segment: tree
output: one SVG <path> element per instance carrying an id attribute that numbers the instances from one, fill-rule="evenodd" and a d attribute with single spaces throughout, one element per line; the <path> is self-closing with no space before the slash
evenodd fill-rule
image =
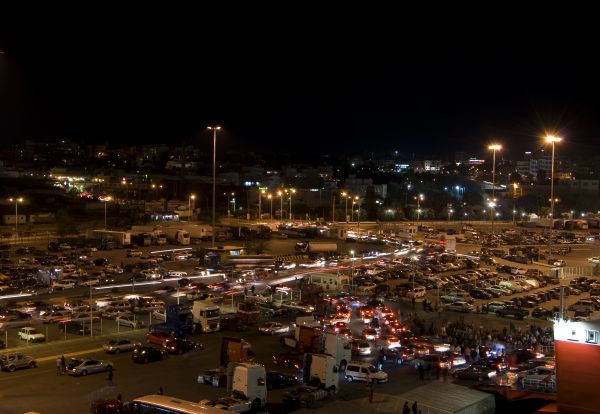
<path id="1" fill-rule="evenodd" d="M 61 236 L 77 233 L 77 229 L 75 225 L 75 221 L 71 214 L 65 209 L 59 209 L 56 214 L 55 218 L 56 222 L 56 230 L 58 235 Z"/>

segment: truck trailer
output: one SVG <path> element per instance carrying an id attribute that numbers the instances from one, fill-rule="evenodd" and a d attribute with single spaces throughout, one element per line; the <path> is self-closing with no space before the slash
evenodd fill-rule
<path id="1" fill-rule="evenodd" d="M 88 230 L 86 234 L 86 239 L 90 240 L 94 240 L 99 242 L 101 248 L 109 249 L 110 248 L 122 248 L 131 245 L 131 233 L 129 232 L 118 231 L 100 230 Z"/>
<path id="2" fill-rule="evenodd" d="M 307 254 L 315 254 L 319 253 L 330 254 L 336 253 L 338 249 L 337 243 L 333 242 L 321 242 L 306 241 L 302 242 L 296 243 L 295 247 L 295 251 L 300 253 Z"/>

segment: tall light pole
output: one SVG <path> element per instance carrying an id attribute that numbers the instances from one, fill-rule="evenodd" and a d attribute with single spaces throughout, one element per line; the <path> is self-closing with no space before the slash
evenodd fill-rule
<path id="1" fill-rule="evenodd" d="M 19 198 L 9 198 L 9 201 L 15 203 L 15 238 L 18 234 L 18 203 L 22 203 L 23 202 L 23 198 L 21 197 L 17 197 Z"/>
<path id="2" fill-rule="evenodd" d="M 235 192 L 232 192 L 231 194 L 232 198 L 231 202 L 233 205 L 233 214 L 235 217 L 236 207 L 236 203 Z"/>
<path id="3" fill-rule="evenodd" d="M 335 223 L 335 192 L 332 191 L 332 224 Z"/>
<path id="4" fill-rule="evenodd" d="M 420 216 L 420 202 L 424 200 L 424 196 L 423 194 L 420 194 L 414 198 L 417 200 L 417 226 L 419 226 Z"/>
<path id="5" fill-rule="evenodd" d="M 554 193 L 554 172 L 555 166 L 554 168 L 555 152 L 555 143 L 562 141 L 562 138 L 550 135 L 545 137 L 545 141 L 552 144 L 552 151 L 551 174 L 551 191 L 550 195 L 551 209 L 550 213 L 552 221 L 554 218 L 554 206 L 555 202 Z"/>
<path id="6" fill-rule="evenodd" d="M 273 198 L 272 194 L 268 194 L 267 198 L 269 199 L 270 203 L 270 217 L 269 215 L 270 220 L 273 220 Z"/>
<path id="7" fill-rule="evenodd" d="M 292 188 L 291 190 L 290 188 L 289 199 L 289 220 L 291 221 L 293 220 L 292 207 L 292 195 L 295 194 L 296 190 Z"/>
<path id="8" fill-rule="evenodd" d="M 278 195 L 280 196 L 280 220 L 283 221 L 283 193 L 282 191 L 278 191 Z"/>
<path id="9" fill-rule="evenodd" d="M 358 196 L 356 196 L 356 198 L 358 206 L 358 210 L 357 225 L 357 235 L 360 236 L 360 213 L 361 207 L 360 200 Z"/>
<path id="10" fill-rule="evenodd" d="M 493 175 L 492 180 L 492 199 L 489 206 L 490 206 L 491 217 L 492 223 L 491 222 L 492 228 L 491 227 L 492 238 L 494 234 L 494 220 L 496 203 L 495 196 L 495 177 L 496 155 L 496 151 L 502 150 L 502 146 L 498 144 L 493 144 L 488 146 L 488 149 L 493 151 L 493 155 L 492 172 Z"/>
<path id="11" fill-rule="evenodd" d="M 192 216 L 191 204 L 191 200 L 195 200 L 196 196 L 193 194 L 191 194 L 188 198 L 188 221 L 191 222 Z"/>
<path id="12" fill-rule="evenodd" d="M 258 220 L 260 220 L 262 214 L 261 207 L 262 197 L 264 193 L 265 195 L 265 190 L 261 190 L 259 187 L 258 196 Z"/>
<path id="13" fill-rule="evenodd" d="M 112 197 L 110 196 L 106 197 L 105 196 L 104 203 L 104 229 L 107 229 L 107 203 L 112 200 Z"/>
<path id="14" fill-rule="evenodd" d="M 219 126 L 209 126 L 208 129 L 213 131 L 213 172 L 212 170 L 213 175 L 212 202 L 212 248 L 215 244 L 215 212 L 216 178 L 216 145 L 217 131 L 222 128 Z"/>
<path id="15" fill-rule="evenodd" d="M 348 200 L 350 198 L 346 192 L 342 192 L 341 194 L 345 199 L 345 220 L 344 220 L 348 225 L 348 218 L 347 214 Z"/>

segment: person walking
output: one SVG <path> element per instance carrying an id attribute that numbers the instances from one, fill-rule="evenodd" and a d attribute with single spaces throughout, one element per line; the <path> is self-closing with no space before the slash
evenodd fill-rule
<path id="1" fill-rule="evenodd" d="M 415 400 L 412 406 L 412 413 L 414 414 L 418 414 L 418 410 L 417 401 Z"/>
<path id="2" fill-rule="evenodd" d="M 61 362 L 62 370 L 62 374 L 66 374 L 66 370 L 67 366 L 66 365 L 66 361 L 64 355 L 61 355 Z"/>
<path id="3" fill-rule="evenodd" d="M 162 386 L 160 386 L 158 391 L 157 394 L 159 395 L 163 395 L 163 390 Z"/>

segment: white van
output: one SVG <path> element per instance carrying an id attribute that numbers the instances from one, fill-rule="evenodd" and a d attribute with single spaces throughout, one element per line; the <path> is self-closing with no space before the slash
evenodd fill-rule
<path id="1" fill-rule="evenodd" d="M 426 288 L 422 286 L 416 286 L 408 291 L 406 296 L 411 299 L 414 298 L 421 298 L 425 296 L 426 294 Z"/>
<path id="2" fill-rule="evenodd" d="M 346 369 L 345 374 L 346 379 L 350 382 L 355 381 L 362 381 L 378 383 L 384 383 L 388 381 L 388 374 L 378 369 L 371 364 L 366 362 L 358 361 L 350 361 L 347 365 Z"/>

